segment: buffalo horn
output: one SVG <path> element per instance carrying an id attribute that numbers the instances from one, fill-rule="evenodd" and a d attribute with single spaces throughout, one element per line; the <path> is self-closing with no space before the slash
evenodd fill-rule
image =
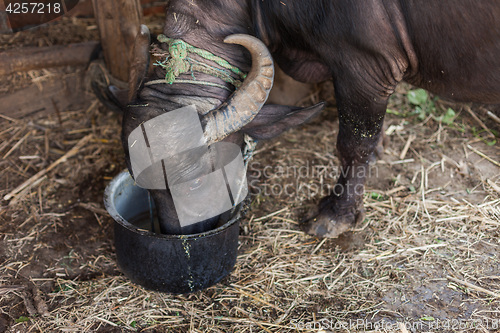
<path id="1" fill-rule="evenodd" d="M 225 38 L 224 42 L 241 45 L 248 49 L 251 55 L 252 61 L 252 67 L 246 78 L 240 88 L 236 90 L 230 98 L 218 108 L 209 113 L 203 117 L 202 122 L 204 126 L 204 134 L 208 145 L 218 141 L 239 130 L 254 119 L 266 101 L 273 84 L 274 74 L 274 67 L 271 55 L 264 43 L 258 39 L 249 35 L 239 34 L 234 34 Z"/>

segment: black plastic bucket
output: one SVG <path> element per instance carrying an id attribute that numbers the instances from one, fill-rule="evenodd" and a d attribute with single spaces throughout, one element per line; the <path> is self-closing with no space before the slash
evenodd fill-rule
<path id="1" fill-rule="evenodd" d="M 230 218 L 226 216 L 221 217 L 220 227 L 203 233 L 187 235 L 173 235 L 157 234 L 147 229 L 138 217 L 143 216 L 149 216 L 150 208 L 150 203 L 147 190 L 134 185 L 134 181 L 128 171 L 124 171 L 114 178 L 106 188 L 104 198 L 105 207 L 115 221 L 115 245 L 118 265 L 123 273 L 133 282 L 149 289 L 172 293 L 188 293 L 203 289 L 213 285 L 229 274 L 235 264 L 237 255 L 239 228 L 239 210 Z"/>

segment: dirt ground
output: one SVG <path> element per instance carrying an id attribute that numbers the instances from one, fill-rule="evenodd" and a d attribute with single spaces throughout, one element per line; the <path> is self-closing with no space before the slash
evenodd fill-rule
<path id="1" fill-rule="evenodd" d="M 117 268 L 113 240 L 113 221 L 104 209 L 103 192 L 110 180 L 126 167 L 120 140 L 120 115 L 107 110 L 89 92 L 87 105 L 55 114 L 17 120 L 0 115 L 0 194 L 2 198 L 42 170 L 50 170 L 10 200 L 0 200 L 0 332 L 384 332 L 500 332 L 500 145 L 494 141 L 499 137 L 500 125 L 486 115 L 487 106 L 458 104 L 430 97 L 418 115 L 407 94 L 416 89 L 402 84 L 391 99 L 385 125 L 384 151 L 374 163 L 365 192 L 366 217 L 355 230 L 337 239 L 317 239 L 300 232 L 298 221 L 331 189 L 338 174 L 339 161 L 335 145 L 338 126 L 331 84 L 327 83 L 315 87 L 303 105 L 326 99 L 331 103 L 322 114 L 306 126 L 289 131 L 277 139 L 260 144 L 249 171 L 258 180 L 250 185 L 254 193 L 249 212 L 241 221 L 237 264 L 232 273 L 215 286 L 187 295 L 172 295 L 149 291 L 131 283 Z M 18 74 L 1 80 L 10 84 L 2 93 L 27 85 L 36 75 Z M 79 39 L 94 38 L 92 23 L 74 19 L 57 24 L 80 25 Z M 26 35 L 19 35 L 9 43 L 32 42 Z M 449 107 L 457 113 L 451 119 L 442 116 Z M 49 32 L 46 41 L 57 43 Z M 482 126 L 471 114 L 477 115 L 483 122 Z"/>

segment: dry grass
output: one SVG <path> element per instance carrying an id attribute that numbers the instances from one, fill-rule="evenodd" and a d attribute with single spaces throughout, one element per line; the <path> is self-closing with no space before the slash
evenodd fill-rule
<path id="1" fill-rule="evenodd" d="M 254 187 L 262 192 L 254 197 L 249 215 L 242 221 L 238 261 L 232 274 L 216 286 L 190 295 L 169 295 L 148 291 L 129 282 L 117 269 L 112 248 L 111 219 L 103 212 L 102 191 L 109 179 L 124 167 L 119 140 L 119 116 L 100 110 L 92 100 L 87 109 L 62 112 L 43 119 L 3 120 L 1 130 L 2 197 L 42 170 L 47 170 L 8 202 L 2 200 L 2 238 L 0 296 L 1 324 L 9 326 L 8 332 L 92 332 L 96 331 L 193 332 L 282 332 L 327 330 L 330 325 L 354 331 L 380 331 L 376 324 L 387 323 L 381 328 L 396 332 L 413 331 L 411 325 L 433 325 L 450 324 L 469 325 L 465 331 L 488 332 L 500 317 L 499 235 L 500 215 L 500 168 L 493 163 L 498 160 L 499 145 L 491 147 L 470 137 L 470 119 L 458 118 L 455 123 L 466 126 L 464 133 L 430 120 L 424 123 L 390 115 L 386 124 L 399 126 L 389 137 L 384 156 L 373 166 L 379 175 L 370 179 L 365 198 L 367 216 L 355 232 L 336 240 L 311 238 L 298 229 L 298 220 L 320 197 L 318 189 L 333 181 L 331 173 L 338 164 L 335 149 L 336 123 L 326 116 L 301 129 L 290 131 L 279 139 L 262 144 L 252 166 L 255 174 L 266 165 L 272 165 Z M 292 183 L 296 192 L 267 195 L 266 190 L 282 188 Z M 66 153 L 74 147 L 72 158 Z"/>

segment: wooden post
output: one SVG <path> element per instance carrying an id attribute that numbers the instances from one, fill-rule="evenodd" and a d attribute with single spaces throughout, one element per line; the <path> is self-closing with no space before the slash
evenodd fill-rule
<path id="1" fill-rule="evenodd" d="M 5 5 L 3 1 L 0 1 L 0 32 L 1 34 L 6 33 L 12 33 L 12 31 L 8 17 Z"/>
<path id="2" fill-rule="evenodd" d="M 106 64 L 111 74 L 118 79 L 127 82 L 128 79 L 131 57 L 135 38 L 139 30 L 140 25 L 142 21 L 142 10 L 140 0 L 92 0 L 96 19 L 99 27 L 100 37 Z"/>
<path id="3" fill-rule="evenodd" d="M 26 47 L 3 51 L 0 52 L 0 76 L 7 75 L 16 72 L 63 66 L 75 66 L 88 64 L 94 51 L 98 46 L 99 42 L 95 41 L 79 43 L 74 44 L 43 47 Z"/>

